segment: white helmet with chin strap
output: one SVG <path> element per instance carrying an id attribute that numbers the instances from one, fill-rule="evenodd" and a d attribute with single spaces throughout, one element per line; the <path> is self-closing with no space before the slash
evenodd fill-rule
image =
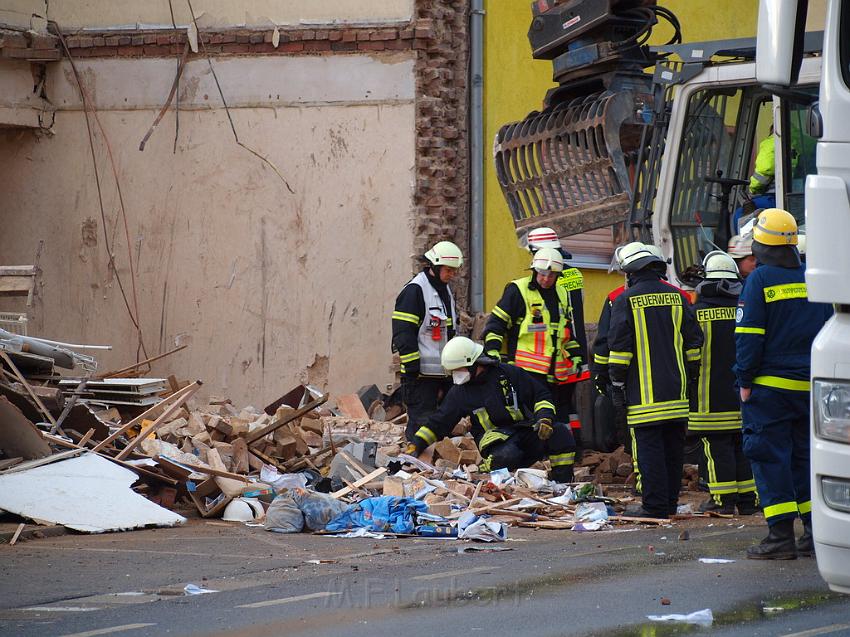
<path id="1" fill-rule="evenodd" d="M 434 266 L 445 266 L 453 268 L 458 268 L 462 267 L 464 261 L 463 254 L 459 247 L 455 244 L 449 241 L 440 241 L 424 254 L 425 258 Z"/>
<path id="2" fill-rule="evenodd" d="M 484 349 L 483 345 L 476 343 L 467 337 L 457 336 L 448 341 L 441 354 L 441 364 L 446 371 L 451 372 L 463 368 L 471 366 L 483 353 Z"/>
<path id="3" fill-rule="evenodd" d="M 531 266 L 537 273 L 546 272 L 562 272 L 564 268 L 564 260 L 560 250 L 553 248 L 543 248 L 534 253 Z"/>
<path id="4" fill-rule="evenodd" d="M 561 246 L 559 238 L 553 229 L 546 227 L 541 227 L 528 232 L 526 239 L 528 249 L 533 253 L 543 248 L 550 248 L 559 249 Z"/>
<path id="5" fill-rule="evenodd" d="M 736 279 L 740 278 L 740 273 L 734 259 L 728 254 L 720 250 L 716 250 L 707 254 L 703 260 L 703 266 L 705 275 L 705 279 Z"/>

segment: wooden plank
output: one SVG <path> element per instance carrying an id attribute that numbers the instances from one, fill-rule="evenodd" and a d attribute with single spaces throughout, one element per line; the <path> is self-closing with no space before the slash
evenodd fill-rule
<path id="1" fill-rule="evenodd" d="M 82 448 L 75 448 L 68 451 L 57 453 L 47 457 L 22 463 L 8 469 L 6 473 L 14 473 L 19 471 L 23 471 L 35 468 L 47 464 L 75 456 L 84 451 Z M 73 445 L 73 443 L 68 443 L 69 445 Z"/>
<path id="2" fill-rule="evenodd" d="M 97 452 L 103 449 L 134 426 L 140 423 L 145 419 L 149 419 L 160 410 L 164 408 L 174 401 L 182 397 L 183 394 L 187 392 L 189 388 L 185 388 L 169 396 L 148 409 L 138 416 L 124 425 L 115 432 L 96 445 L 93 450 Z"/>
<path id="3" fill-rule="evenodd" d="M 34 278 L 27 276 L 8 276 L 0 275 L 0 294 L 12 296 L 19 296 L 28 295 L 30 290 L 34 284 Z"/>
<path id="4" fill-rule="evenodd" d="M 183 394 L 178 398 L 152 423 L 141 431 L 116 457 L 119 460 L 126 458 L 137 446 L 164 423 L 173 414 L 195 393 L 200 389 L 202 382 L 199 380 L 188 386 Z"/>
<path id="5" fill-rule="evenodd" d="M 36 266 L 32 265 L 25 265 L 13 266 L 8 265 L 4 266 L 0 266 L 0 276 L 23 276 L 34 277 L 36 274 Z"/>
<path id="6" fill-rule="evenodd" d="M 44 405 L 40 398 L 35 393 L 30 385 L 5 351 L 0 350 L 0 356 L 6 363 L 16 376 L 33 399 L 39 408 L 51 424 L 51 425 L 55 425 L 56 421 Z"/>
<path id="7" fill-rule="evenodd" d="M 157 455 L 153 457 L 157 462 L 170 465 L 170 468 L 177 469 L 188 470 L 192 473 L 197 473 L 212 476 L 232 479 L 247 483 L 253 482 L 247 476 L 209 467 L 200 467 L 193 465 L 184 465 L 167 457 Z"/>
<path id="8" fill-rule="evenodd" d="M 615 515 L 608 518 L 611 522 L 623 522 L 655 524 L 655 525 L 670 524 L 670 520 L 668 519 L 629 516 Z"/>
<path id="9" fill-rule="evenodd" d="M 365 466 L 345 451 L 341 451 L 337 454 L 347 461 L 350 466 L 358 473 L 362 476 L 368 475 L 371 470 Z"/>
<path id="10" fill-rule="evenodd" d="M 0 460 L 0 471 L 7 469 L 16 465 L 23 461 L 23 457 L 14 457 L 16 458 L 11 458 Z"/>
<path id="11" fill-rule="evenodd" d="M 10 541 L 9 545 L 12 546 L 16 543 L 19 537 L 25 526 L 25 523 L 20 523 L 17 528 Z"/>
<path id="12" fill-rule="evenodd" d="M 336 399 L 337 407 L 344 416 L 354 419 L 370 420 L 368 414 L 361 401 L 359 396 L 355 393 L 338 396 Z"/>
<path id="13" fill-rule="evenodd" d="M 351 492 L 352 490 L 363 486 L 387 472 L 386 467 L 379 467 L 379 468 L 348 486 L 335 492 L 330 494 L 333 498 L 337 499 Z"/>
<path id="14" fill-rule="evenodd" d="M 252 433 L 246 437 L 246 441 L 249 446 L 288 423 L 300 417 L 326 402 L 328 396 L 324 395 L 319 398 L 296 410 L 289 413 L 281 419 L 271 423 L 262 429 Z"/>
<path id="15" fill-rule="evenodd" d="M 96 378 L 105 379 L 115 377 L 119 377 L 126 373 L 130 372 L 158 360 L 185 349 L 188 345 L 182 345 L 178 347 L 159 355 L 147 359 L 135 364 L 113 371 L 98 375 Z"/>

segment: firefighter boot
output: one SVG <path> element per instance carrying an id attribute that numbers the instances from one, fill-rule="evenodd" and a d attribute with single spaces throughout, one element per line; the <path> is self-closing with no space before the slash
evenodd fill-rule
<path id="1" fill-rule="evenodd" d="M 756 501 L 755 495 L 754 494 L 749 497 L 743 497 L 739 495 L 737 503 L 737 507 L 738 515 L 744 516 L 753 515 L 759 511 L 759 508 Z"/>
<path id="2" fill-rule="evenodd" d="M 573 465 L 567 465 L 565 466 L 561 466 L 553 467 L 549 472 L 548 478 L 556 483 L 567 484 L 574 482 L 574 476 Z"/>
<path id="3" fill-rule="evenodd" d="M 775 560 L 785 560 L 796 559 L 797 555 L 794 532 L 794 518 L 785 518 L 770 525 L 768 536 L 758 544 L 747 549 L 747 559 Z"/>
<path id="4" fill-rule="evenodd" d="M 796 548 L 799 555 L 807 557 L 813 557 L 815 554 L 815 549 L 813 540 L 811 516 L 807 516 L 808 520 L 803 520 L 803 532 L 796 544 Z"/>
<path id="5" fill-rule="evenodd" d="M 699 512 L 703 513 L 712 512 L 725 515 L 735 515 L 735 506 L 734 502 L 731 502 L 722 498 L 720 504 L 713 498 L 709 498 L 708 500 L 702 503 L 699 507 Z"/>

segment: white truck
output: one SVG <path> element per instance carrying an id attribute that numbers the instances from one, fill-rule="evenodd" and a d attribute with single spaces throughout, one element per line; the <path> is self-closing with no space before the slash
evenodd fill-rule
<path id="1" fill-rule="evenodd" d="M 822 576 L 832 590 L 850 594 L 850 253 L 847 243 L 850 238 L 850 79 L 850 0 L 828 0 L 826 8 L 819 100 L 808 110 L 809 133 L 817 139 L 816 173 L 808 175 L 805 186 L 805 213 L 807 237 L 807 285 L 810 300 L 834 304 L 835 314 L 819 333 L 812 350 L 812 405 L 811 464 L 813 529 L 818 567 Z M 782 42 L 800 32 L 805 5 L 791 0 L 761 0 L 758 38 L 765 46 L 759 49 L 758 79 L 768 84 L 790 86 L 797 60 L 782 50 Z"/>
<path id="2" fill-rule="evenodd" d="M 658 244 L 670 261 L 669 280 L 687 289 L 698 282 L 701 258 L 716 247 L 724 248 L 752 207 L 748 190 L 759 144 L 773 134 L 775 146 L 775 206 L 791 212 L 807 232 L 807 278 L 810 300 L 834 304 L 837 311 L 816 340 L 812 360 L 813 381 L 812 476 L 813 525 L 819 570 L 832 589 L 850 593 L 850 195 L 850 0 L 810 0 L 772 0 L 761 0 L 757 38 L 683 44 L 678 19 L 652 0 L 535 0 L 529 37 L 535 59 L 552 59 L 554 80 L 560 84 L 547 94 L 542 110 L 501 128 L 493 146 L 496 171 L 519 236 L 536 226 L 552 226 L 562 237 L 613 224 L 617 242 L 638 239 Z M 646 43 L 651 27 L 661 18 L 673 25 L 675 34 L 665 46 L 649 47 Z"/>

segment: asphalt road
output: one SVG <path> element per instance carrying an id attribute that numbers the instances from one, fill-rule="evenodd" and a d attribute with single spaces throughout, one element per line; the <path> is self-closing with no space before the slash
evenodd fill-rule
<path id="1" fill-rule="evenodd" d="M 215 521 L 192 520 L 186 527 L 93 536 L 71 535 L 0 546 L 0 635 L 71 635 L 82 637 L 101 635 L 223 635 L 245 637 L 293 635 L 586 635 L 609 636 L 695 634 L 728 635 L 850 635 L 850 599 L 830 593 L 818 575 L 813 558 L 776 563 L 743 560 L 743 550 L 764 535 L 763 519 L 695 520 L 659 528 L 623 528 L 595 534 L 510 528 L 506 551 L 458 553 L 458 548 L 472 546 L 452 540 L 398 539 L 344 539 L 307 535 L 276 535 L 260 529 Z M 683 614 L 710 608 L 715 619 L 711 627 L 651 622 L 646 615 Z M 190 596 L 182 591 L 189 582 L 219 592 Z M 700 564 L 699 557 L 735 559 L 729 564 Z M 685 529 L 690 539 L 679 539 Z"/>

